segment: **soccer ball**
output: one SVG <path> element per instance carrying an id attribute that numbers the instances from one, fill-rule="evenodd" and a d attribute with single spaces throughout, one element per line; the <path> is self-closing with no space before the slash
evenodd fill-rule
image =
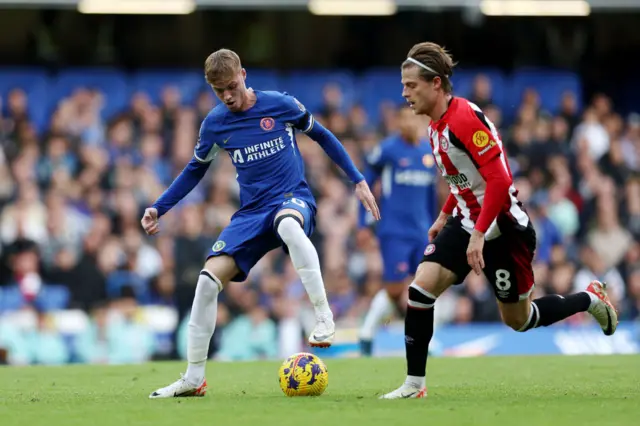
<path id="1" fill-rule="evenodd" d="M 328 375 L 327 368 L 323 361 L 315 355 L 310 353 L 302 352 L 290 356 L 283 362 L 279 370 L 279 384 L 284 394 L 290 397 L 299 396 L 319 396 L 326 390 L 328 383 Z"/>

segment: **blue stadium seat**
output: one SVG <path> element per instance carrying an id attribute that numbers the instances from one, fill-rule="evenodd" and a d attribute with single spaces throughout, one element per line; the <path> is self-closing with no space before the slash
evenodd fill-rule
<path id="1" fill-rule="evenodd" d="M 33 68 L 2 68 L 0 71 L 0 96 L 3 100 L 3 109 L 6 110 L 6 101 L 8 93 L 15 88 L 20 88 L 25 92 L 28 98 L 28 112 L 38 132 L 43 132 L 48 124 L 47 104 L 49 79 L 47 74 L 44 70 Z"/>
<path id="2" fill-rule="evenodd" d="M 247 74 L 246 83 L 247 87 L 251 87 L 257 90 L 286 90 L 286 88 L 282 88 L 279 76 L 276 72 L 270 70 L 260 69 L 247 69 Z"/>
<path id="3" fill-rule="evenodd" d="M 508 104 L 510 108 L 506 111 L 508 115 L 513 116 L 517 112 L 517 108 L 521 103 L 523 93 L 529 88 L 535 89 L 539 94 L 542 107 L 552 113 L 558 113 L 563 93 L 567 91 L 573 92 L 576 96 L 578 107 L 582 108 L 582 94 L 581 79 L 577 74 L 566 71 L 538 68 L 523 68 L 515 71 L 512 75 L 510 87 L 508 94 Z"/>
<path id="4" fill-rule="evenodd" d="M 3 307 L 2 305 L 4 311 L 13 311 L 18 310 L 25 306 L 26 304 L 25 300 L 18 286 L 13 286 L 5 287 L 3 294 Z"/>
<path id="5" fill-rule="evenodd" d="M 284 78 L 282 90 L 296 97 L 309 110 L 314 113 L 320 110 L 324 103 L 324 97 L 323 92 L 326 86 L 330 83 L 337 84 L 341 89 L 343 96 L 343 112 L 347 112 L 354 102 L 356 97 L 356 78 L 351 72 L 344 70 L 316 71 L 312 70 L 308 71 L 299 70 L 288 73 Z"/>
<path id="6" fill-rule="evenodd" d="M 154 104 L 159 104 L 161 98 L 162 90 L 168 86 L 173 86 L 177 87 L 182 95 L 182 104 L 193 104 L 199 92 L 206 89 L 206 82 L 202 71 L 188 70 L 145 70 L 134 73 L 131 82 L 134 92 L 141 91 L 147 94 Z"/>
<path id="7" fill-rule="evenodd" d="M 492 102 L 503 110 L 507 106 L 505 102 L 505 96 L 508 89 L 505 76 L 500 70 L 488 68 L 479 68 L 477 69 L 456 69 L 452 77 L 452 81 L 454 89 L 454 94 L 469 99 L 471 96 L 475 80 L 480 75 L 486 76 L 490 81 L 492 89 Z"/>
<path id="8" fill-rule="evenodd" d="M 72 68 L 60 72 L 55 80 L 53 88 L 51 101 L 49 112 L 53 113 L 57 102 L 71 94 L 79 88 L 96 89 L 103 93 L 105 102 L 102 112 L 103 119 L 110 119 L 116 114 L 125 110 L 128 106 L 130 91 L 128 82 L 124 73 L 115 69 L 101 68 Z"/>
<path id="9" fill-rule="evenodd" d="M 38 295 L 35 302 L 39 309 L 46 311 L 62 310 L 68 307 L 70 299 L 70 293 L 67 286 L 48 284 L 43 286 Z"/>
<path id="10" fill-rule="evenodd" d="M 382 102 L 390 101 L 398 105 L 406 103 L 402 97 L 402 87 L 400 70 L 397 66 L 393 68 L 378 68 L 372 69 L 361 76 L 358 86 L 358 97 L 369 117 L 370 121 L 377 123 L 380 117 L 380 106 Z"/>

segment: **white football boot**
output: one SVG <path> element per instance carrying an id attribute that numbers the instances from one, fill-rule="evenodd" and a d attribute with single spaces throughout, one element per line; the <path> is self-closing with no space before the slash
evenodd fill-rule
<path id="1" fill-rule="evenodd" d="M 383 395 L 378 398 L 381 399 L 404 399 L 427 398 L 427 388 L 422 386 L 422 388 L 409 384 L 405 383 L 397 389 L 389 393 Z"/>
<path id="2" fill-rule="evenodd" d="M 602 283 L 594 279 L 587 288 L 586 291 L 592 295 L 592 301 L 588 311 L 597 321 L 600 325 L 605 335 L 609 336 L 615 333 L 618 323 L 618 316 L 615 308 L 606 292 L 606 283 Z"/>
<path id="3" fill-rule="evenodd" d="M 201 397 L 205 396 L 207 388 L 206 378 L 199 386 L 195 386 L 186 380 L 185 376 L 181 373 L 181 378 L 175 382 L 163 388 L 158 389 L 149 395 L 149 398 L 153 399 L 160 398 L 189 397 Z"/>
<path id="4" fill-rule="evenodd" d="M 310 346 L 313 347 L 327 348 L 331 346 L 335 335 L 335 324 L 332 318 L 328 316 L 316 316 L 316 325 L 311 334 L 308 340 Z"/>

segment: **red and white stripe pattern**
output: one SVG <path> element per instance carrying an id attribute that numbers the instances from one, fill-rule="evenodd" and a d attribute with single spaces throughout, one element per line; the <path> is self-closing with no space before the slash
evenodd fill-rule
<path id="1" fill-rule="evenodd" d="M 429 129 L 429 134 L 435 160 L 438 165 L 443 177 L 447 180 L 451 193 L 457 198 L 457 206 L 454 211 L 454 216 L 460 216 L 464 229 L 471 233 L 480 214 L 486 190 L 486 182 L 479 170 L 478 162 L 484 160 L 483 155 L 488 159 L 499 155 L 502 163 L 510 177 L 512 176 L 498 131 L 495 126 L 481 111 L 476 105 L 464 99 L 455 97 L 452 101 L 446 114 L 439 120 L 430 124 Z M 514 221 L 525 228 L 528 224 L 529 218 L 517 198 L 517 190 L 512 184 L 509 189 L 510 196 L 500 214 L 506 214 Z M 484 153 L 474 145 L 471 137 L 477 128 L 488 130 L 497 146 L 487 147 Z M 495 219 L 484 236 L 488 240 L 498 237 L 501 234 Z M 477 116 L 476 111 L 484 118 L 484 122 Z M 468 129 L 470 121 L 475 129 Z M 475 158 L 471 153 L 473 149 Z"/>

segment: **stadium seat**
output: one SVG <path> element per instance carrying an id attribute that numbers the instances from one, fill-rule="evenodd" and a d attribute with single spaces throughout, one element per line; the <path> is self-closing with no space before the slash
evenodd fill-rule
<path id="1" fill-rule="evenodd" d="M 257 90 L 284 90 L 281 86 L 280 78 L 277 73 L 270 70 L 260 69 L 247 69 L 247 74 L 246 83 L 247 87 L 251 87 Z"/>
<path id="2" fill-rule="evenodd" d="M 529 88 L 535 89 L 539 94 L 542 107 L 552 113 L 558 113 L 563 95 L 567 91 L 573 92 L 576 96 L 578 107 L 582 108 L 582 94 L 581 79 L 577 74 L 566 71 L 538 68 L 522 68 L 515 71 L 511 76 L 510 87 L 508 93 L 507 105 L 510 107 L 504 112 L 511 117 L 515 115 L 517 107 L 521 104 L 523 93 Z"/>
<path id="3" fill-rule="evenodd" d="M 284 78 L 283 90 L 296 97 L 309 110 L 314 113 L 320 110 L 324 103 L 324 97 L 323 93 L 326 86 L 331 83 L 337 84 L 340 88 L 343 96 L 343 112 L 347 112 L 354 102 L 356 93 L 356 78 L 351 72 L 344 70 L 316 71 L 307 71 L 299 70 L 288 73 Z"/>
<path id="4" fill-rule="evenodd" d="M 28 100 L 28 112 L 36 128 L 39 133 L 43 132 L 48 124 L 48 112 L 46 106 L 47 106 L 49 78 L 45 71 L 37 68 L 2 68 L 0 71 L 0 96 L 3 100 L 2 104 L 3 112 L 6 112 L 6 101 L 8 93 L 15 88 L 19 88 L 23 90 L 27 96 Z"/>
<path id="5" fill-rule="evenodd" d="M 49 108 L 49 113 L 52 113 L 55 109 L 57 102 L 70 95 L 79 88 L 97 89 L 104 95 L 104 104 L 102 112 L 102 118 L 108 119 L 127 108 L 129 99 L 130 91 L 128 82 L 126 76 L 123 72 L 113 69 L 103 68 L 71 68 L 60 72 L 57 76 L 53 85 L 52 96 Z"/>
<path id="6" fill-rule="evenodd" d="M 206 89 L 206 83 L 202 71 L 188 70 L 143 70 L 133 74 L 131 81 L 133 92 L 141 91 L 147 94 L 152 102 L 157 105 L 160 103 L 162 92 L 165 87 L 174 86 L 178 88 L 181 94 L 181 101 L 183 105 L 189 104 L 193 104 L 197 96 L 200 91 Z"/>
<path id="7" fill-rule="evenodd" d="M 358 98 L 372 122 L 377 123 L 380 118 L 380 107 L 382 102 L 389 101 L 398 105 L 406 103 L 402 97 L 402 90 L 401 77 L 399 68 L 396 67 L 392 68 L 374 68 L 365 73 L 360 77 L 358 85 Z"/>
<path id="8" fill-rule="evenodd" d="M 507 91 L 505 75 L 499 69 L 483 68 L 475 69 L 456 69 L 452 78 L 454 93 L 459 96 L 467 98 L 471 97 L 475 80 L 478 76 L 483 75 L 487 77 L 491 84 L 492 98 L 492 102 L 503 110 L 508 106 L 505 102 L 505 96 Z"/>
<path id="9" fill-rule="evenodd" d="M 25 306 L 26 302 L 23 296 L 18 287 L 14 285 L 14 286 L 5 287 L 3 294 L 3 311 L 14 311 L 19 310 Z"/>
<path id="10" fill-rule="evenodd" d="M 70 300 L 70 293 L 67 287 L 62 285 L 55 285 L 47 284 L 42 287 L 37 297 L 35 302 L 39 309 L 46 312 L 65 309 L 68 305 Z"/>

